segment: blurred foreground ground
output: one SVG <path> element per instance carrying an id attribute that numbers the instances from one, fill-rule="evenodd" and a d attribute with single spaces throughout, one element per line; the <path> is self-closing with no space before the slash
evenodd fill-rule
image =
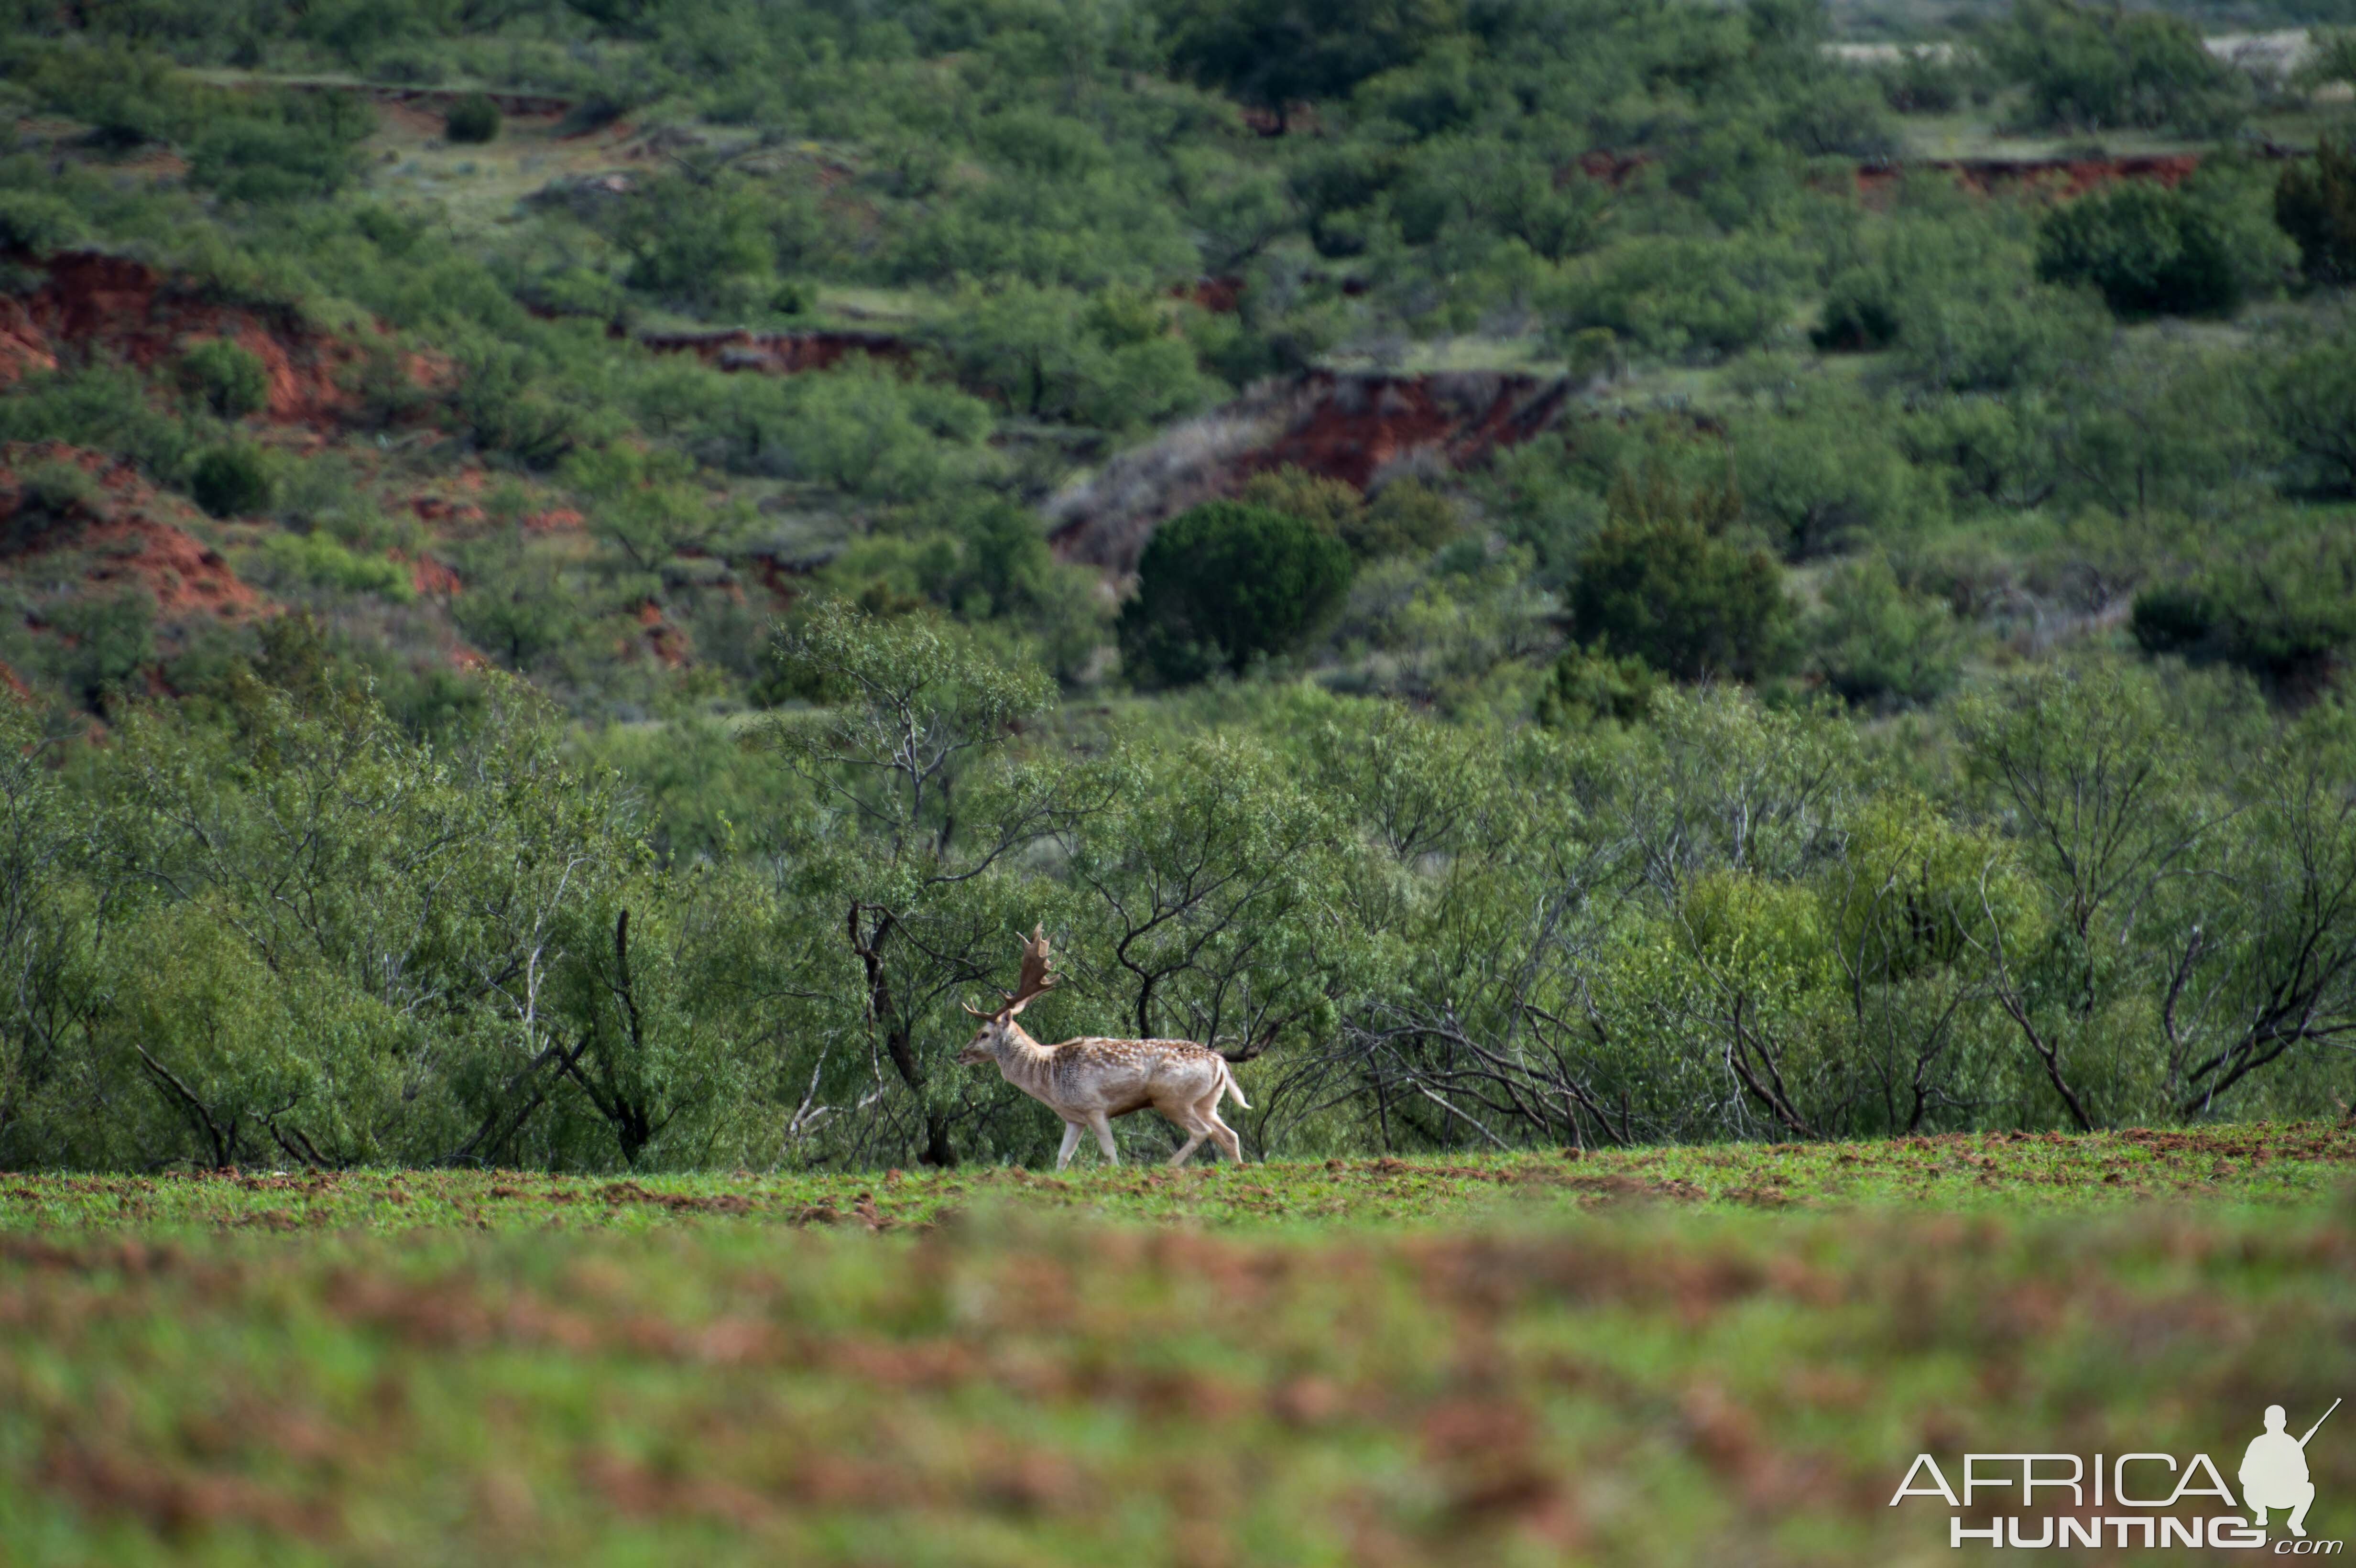
<path id="1" fill-rule="evenodd" d="M 2160 1134 L 1295 1165 L 1226 1170 L 607 1179 L 421 1172 L 182 1179 L 0 1178 L 0 1563 L 1875 1563 L 1955 1560 L 1937 1499 L 1886 1507 L 1915 1454 L 1930 1450 L 1958 1478 L 1963 1451 L 2210 1454 L 2228 1481 L 2265 1403 L 2286 1403 L 2297 1431 L 2356 1380 L 2356 1215 L 2343 1195 L 2356 1139 L 2320 1125 Z M 2356 1531 L 2356 1422 L 2310 1443 L 2316 1540 Z"/>

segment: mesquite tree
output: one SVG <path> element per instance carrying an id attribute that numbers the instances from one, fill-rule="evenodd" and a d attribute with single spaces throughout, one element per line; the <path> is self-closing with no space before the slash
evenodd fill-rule
<path id="1" fill-rule="evenodd" d="M 1100 787 L 1083 767 L 1016 753 L 1017 731 L 1053 706 L 1054 688 L 1037 669 L 999 664 L 965 636 L 927 619 L 871 617 L 840 604 L 822 605 L 778 635 L 777 654 L 787 673 L 822 705 L 773 718 L 764 738 L 814 788 L 819 809 L 807 821 L 781 826 L 784 859 L 798 863 L 796 896 L 830 901 L 844 941 L 858 962 L 864 1019 L 921 1121 L 916 1157 L 937 1167 L 954 1164 L 958 1084 L 941 1072 L 958 1024 L 957 998 L 1002 963 L 1006 931 L 1022 927 L 1051 895 L 1035 889 L 1028 854 L 1100 804 Z"/>

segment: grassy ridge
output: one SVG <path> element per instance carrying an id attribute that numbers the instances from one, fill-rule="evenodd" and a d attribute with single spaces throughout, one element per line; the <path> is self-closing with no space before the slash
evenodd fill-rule
<path id="1" fill-rule="evenodd" d="M 2195 1134 L 1290 1166 L 1218 1170 L 593 1182 L 500 1175 L 0 1181 L 0 1563 L 281 1562 L 1268 1563 L 1889 1563 L 1945 1554 L 1944 1508 L 1884 1505 L 1916 1451 L 2207 1451 L 2228 1475 L 2269 1400 L 2304 1422 L 2356 1373 L 2356 1231 L 2337 1194 L 2356 1140 L 2314 1126 Z M 2319 1540 L 2356 1528 L 2356 1440 L 2311 1444 Z"/>
<path id="2" fill-rule="evenodd" d="M 1758 1145 L 1255 1165 L 1242 1171 L 1201 1162 L 1182 1172 L 1132 1165 L 1110 1171 L 1082 1165 L 1061 1176 L 1008 1168 L 844 1175 L 648 1177 L 641 1180 L 466 1171 L 289 1173 L 145 1177 L 0 1176 L 0 1230 L 131 1230 L 151 1234 L 235 1229 L 403 1232 L 430 1227 L 646 1230 L 689 1217 L 882 1229 L 933 1223 L 979 1204 L 1012 1203 L 1030 1211 L 1076 1211 L 1105 1221 L 1194 1221 L 1227 1227 L 1349 1221 L 1384 1224 L 1549 1218 L 1638 1199 L 1705 1211 L 1895 1203 L 1971 1210 L 2075 1209 L 2164 1196 L 2225 1203 L 2308 1204 L 2331 1195 L 2356 1172 L 2356 1134 L 2316 1123 L 2093 1135 L 1954 1135 L 1868 1143 Z"/>

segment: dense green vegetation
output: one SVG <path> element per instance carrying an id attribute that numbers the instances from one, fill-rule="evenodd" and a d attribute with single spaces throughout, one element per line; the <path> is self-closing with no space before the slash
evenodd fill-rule
<path id="1" fill-rule="evenodd" d="M 1242 734 L 1122 741 L 1084 716 L 1055 717 L 1048 681 L 929 620 L 833 608 L 798 620 L 779 645 L 789 683 L 819 700 L 764 721 L 752 759 L 697 761 L 736 739 L 679 720 L 650 764 L 711 854 L 664 842 L 605 768 L 566 761 L 561 725 L 525 688 L 495 684 L 454 742 L 413 741 L 298 632 L 276 633 L 260 674 L 232 668 L 212 713 L 127 713 L 111 743 L 57 774 L 17 719 L 6 880 L 16 1011 L 0 1145 L 12 1165 L 522 1163 L 585 1166 L 1037 1157 L 1052 1125 L 1005 1086 L 948 1065 L 967 1030 L 955 1005 L 1008 972 L 1017 922 L 1046 918 L 1076 982 L 1034 1008 L 1040 1031 L 1192 1035 L 1250 1056 L 1248 1139 L 1269 1152 L 2103 1124 L 2331 1106 L 2356 956 L 2356 823 L 2345 794 L 2356 738 L 2337 703 L 2278 730 L 2236 679 L 2094 663 L 2035 668 L 1976 693 L 1954 711 L 1952 755 L 1926 765 L 1906 727 L 1882 745 L 1833 711 L 1778 711 L 1737 690 L 1652 692 L 1633 722 L 1562 703 L 1567 727 L 1495 738 L 1368 701 L 1274 689 Z M 716 773 L 768 807 L 740 824 L 701 792 Z"/>
<path id="2" fill-rule="evenodd" d="M 2035 0 L 1897 63 L 1847 63 L 1814 5 L 1584 0 L 1269 8 L 1237 4 L 281 5 L 145 4 L 12 12 L 0 67 L 17 143 L 0 161 L 12 378 L 0 398 L 9 488 L 0 657 L 32 694 L 7 716 L 0 921 L 0 1168 L 498 1165 L 581 1170 L 1033 1161 L 1052 1141 L 1036 1105 L 951 1063 L 965 1015 L 1044 919 L 1070 973 L 1036 1029 L 1193 1036 L 1242 1060 L 1254 1151 L 1300 1155 L 1903 1134 L 2337 1114 L 2356 1027 L 2356 718 L 2338 689 L 2356 635 L 2356 324 L 2345 292 L 2351 128 L 2330 38 L 2296 80 L 2228 66 L 2179 18 Z M 2088 153 L 2088 137 L 2199 158 L 2163 183 L 1969 182 L 1915 162 L 1957 140 Z M 1237 445 L 1392 407 L 1460 425 L 1406 448 Z M 1457 440 L 1505 371 L 1572 379 L 1528 440 Z M 154 284 L 76 285 L 54 257 L 79 249 L 145 262 Z"/>

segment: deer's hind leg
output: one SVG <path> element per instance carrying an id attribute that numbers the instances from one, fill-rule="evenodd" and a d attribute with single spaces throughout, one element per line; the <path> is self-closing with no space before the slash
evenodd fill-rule
<path id="1" fill-rule="evenodd" d="M 1221 1119 L 1217 1108 L 1225 1088 L 1217 1087 L 1204 1100 L 1193 1108 L 1201 1122 L 1203 1129 L 1197 1139 L 1207 1135 L 1231 1161 L 1239 1167 L 1245 1163 L 1237 1134 Z"/>
<path id="2" fill-rule="evenodd" d="M 1184 1166 L 1196 1150 L 1212 1133 L 1210 1126 L 1203 1121 L 1198 1107 L 1182 1103 L 1173 1106 L 1157 1106 L 1162 1115 L 1189 1135 L 1184 1144 L 1173 1153 L 1167 1163 L 1173 1168 Z"/>

